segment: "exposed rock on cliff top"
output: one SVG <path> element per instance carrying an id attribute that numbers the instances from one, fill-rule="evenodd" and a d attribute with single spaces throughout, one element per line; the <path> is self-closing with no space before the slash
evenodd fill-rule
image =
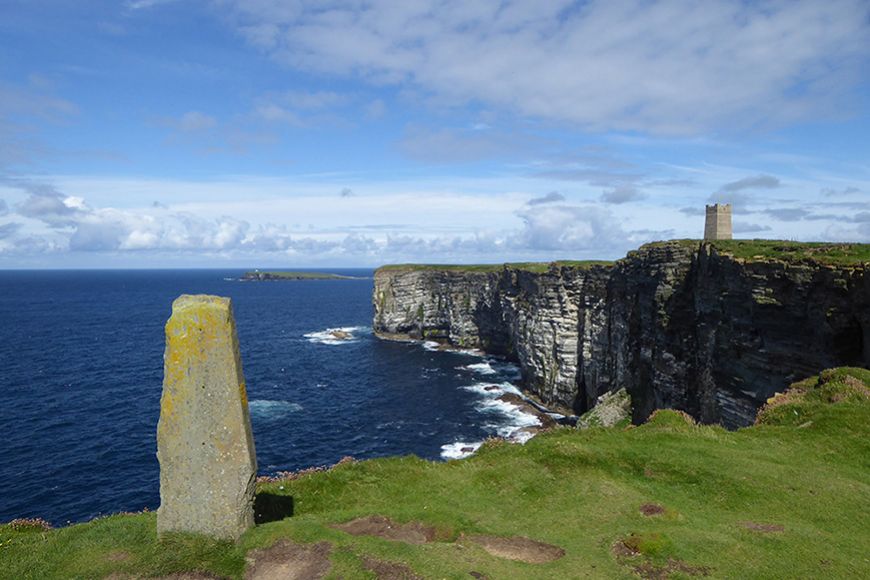
<path id="1" fill-rule="evenodd" d="M 870 282 L 865 274 L 870 258 L 870 244 L 803 244 L 768 241 L 703 241 L 679 240 L 645 245 L 614 264 L 566 262 L 538 265 L 524 264 L 489 266 L 392 266 L 375 272 L 375 332 L 478 348 L 519 362 L 526 390 L 547 404 L 579 414 L 595 406 L 599 396 L 624 387 L 631 396 L 634 422 L 641 422 L 656 408 L 680 408 L 703 422 L 720 422 L 730 427 L 750 424 L 766 399 L 792 382 L 834 365 L 870 365 Z"/>

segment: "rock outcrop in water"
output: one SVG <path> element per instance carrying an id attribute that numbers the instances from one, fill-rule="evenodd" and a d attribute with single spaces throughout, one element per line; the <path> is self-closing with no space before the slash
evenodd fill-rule
<path id="1" fill-rule="evenodd" d="M 866 260 L 835 265 L 812 259 L 740 258 L 725 252 L 718 243 L 674 241 L 645 245 L 612 265 L 553 265 L 541 271 L 520 265 L 483 268 L 409 266 L 381 268 L 375 273 L 374 330 L 383 337 L 425 339 L 502 355 L 520 364 L 525 389 L 546 404 L 579 414 L 594 406 L 599 396 L 624 387 L 631 395 L 633 420 L 640 423 L 656 408 L 680 408 L 703 422 L 718 422 L 730 427 L 750 424 L 763 401 L 796 380 L 835 365 L 870 365 L 870 281 L 866 276 Z"/>

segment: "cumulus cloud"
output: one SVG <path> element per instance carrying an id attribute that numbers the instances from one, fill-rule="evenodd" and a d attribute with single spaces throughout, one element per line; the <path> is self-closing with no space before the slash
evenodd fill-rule
<path id="1" fill-rule="evenodd" d="M 531 3 L 521 0 L 498 2 L 457 2 L 453 0 L 424 0 L 398 4 L 390 0 L 363 2 L 331 2 L 326 10 L 320 2 L 216 0 L 222 15 L 231 18 L 245 39 L 292 68 L 365 78 L 375 84 L 408 85 L 446 101 L 487 103 L 529 116 L 572 122 L 591 129 L 686 134 L 810 118 L 836 110 L 862 81 L 870 47 L 865 39 L 870 35 L 870 6 L 863 0 L 795 0 L 791 2 L 736 2 L 725 0 L 702 2 L 629 0 L 618 2 L 595 0 L 578 5 L 568 0 Z"/>
<path id="2" fill-rule="evenodd" d="M 613 188 L 602 193 L 601 198 L 602 202 L 610 204 L 621 204 L 644 199 L 647 195 L 635 187 L 630 185 L 622 185 Z"/>
<path id="3" fill-rule="evenodd" d="M 551 191 L 543 196 L 536 198 L 530 199 L 527 203 L 527 205 L 538 205 L 548 203 L 562 202 L 565 201 L 565 196 L 560 193 L 556 191 Z"/>
<path id="4" fill-rule="evenodd" d="M 53 227 L 61 227 L 71 224 L 71 219 L 81 208 L 82 200 L 65 195 L 50 184 L 24 179 L 6 177 L 0 179 L 1 184 L 17 189 L 26 193 L 28 197 L 15 205 L 16 212 L 22 216 L 41 220 Z"/>
<path id="5" fill-rule="evenodd" d="M 516 214 L 523 220 L 523 228 L 517 237 L 511 238 L 512 245 L 528 249 L 553 251 L 598 249 L 604 251 L 625 242 L 626 234 L 610 212 L 602 208 L 594 206 L 576 206 L 547 204 L 520 209 Z"/>

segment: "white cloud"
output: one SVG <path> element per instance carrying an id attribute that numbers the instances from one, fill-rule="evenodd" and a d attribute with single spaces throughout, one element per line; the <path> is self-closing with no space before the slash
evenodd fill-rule
<path id="1" fill-rule="evenodd" d="M 365 78 L 375 84 L 390 83 L 420 88 L 446 102 L 482 102 L 534 117 L 573 122 L 590 129 L 692 134 L 715 128 L 730 129 L 810 118 L 843 110 L 852 89 L 862 80 L 869 52 L 868 4 L 862 0 L 732 2 L 727 0 L 693 1 L 593 0 L 579 5 L 568 0 L 549 0 L 544 2 L 443 0 L 347 2 L 285 2 L 281 0 L 216 0 L 222 12 L 234 18 L 237 27 L 249 41 L 293 68 Z"/>
<path id="2" fill-rule="evenodd" d="M 521 209 L 516 213 L 523 221 L 524 226 L 518 237 L 512 237 L 512 244 L 516 247 L 538 250 L 556 251 L 596 249 L 604 253 L 615 247 L 624 246 L 627 236 L 611 213 L 601 207 L 545 204 Z"/>

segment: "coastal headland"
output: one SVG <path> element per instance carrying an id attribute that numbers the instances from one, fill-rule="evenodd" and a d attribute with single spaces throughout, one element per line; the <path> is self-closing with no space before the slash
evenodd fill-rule
<path id="1" fill-rule="evenodd" d="M 255 270 L 246 272 L 243 276 L 241 280 L 250 281 L 276 281 L 299 280 L 352 280 L 357 278 L 350 276 L 321 272 L 299 271 L 266 271 Z"/>
<path id="2" fill-rule="evenodd" d="M 870 366 L 870 245 L 750 240 L 677 240 L 647 244 L 615 262 L 555 262 L 548 264 L 452 265 L 401 265 L 381 267 L 375 274 L 373 330 L 385 337 L 405 337 L 482 350 L 520 363 L 525 390 L 546 405 L 580 415 L 593 407 L 600 396 L 625 388 L 631 396 L 634 423 L 643 423 L 656 408 L 681 409 L 703 423 L 719 423 L 731 428 L 750 425 L 765 400 L 791 383 L 834 365 Z"/>

